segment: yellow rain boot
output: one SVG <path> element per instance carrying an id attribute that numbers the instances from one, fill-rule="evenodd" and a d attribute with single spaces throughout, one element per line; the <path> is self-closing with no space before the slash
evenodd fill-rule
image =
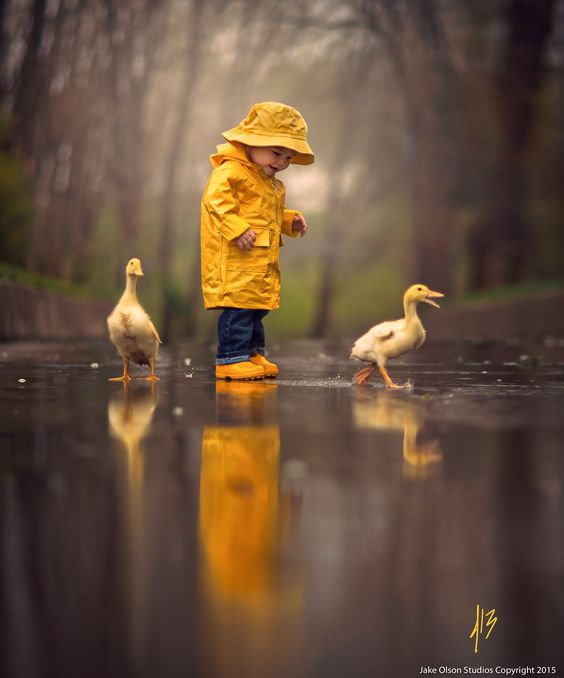
<path id="1" fill-rule="evenodd" d="M 236 363 L 220 365 L 216 365 L 216 379 L 247 380 L 261 379 L 265 377 L 265 372 L 262 366 L 254 364 L 248 361 L 245 361 Z"/>
<path id="2" fill-rule="evenodd" d="M 260 354 L 255 355 L 250 357 L 250 361 L 253 365 L 260 366 L 264 369 L 264 377 L 278 377 L 278 366 L 273 363 L 268 361 L 264 356 Z"/>

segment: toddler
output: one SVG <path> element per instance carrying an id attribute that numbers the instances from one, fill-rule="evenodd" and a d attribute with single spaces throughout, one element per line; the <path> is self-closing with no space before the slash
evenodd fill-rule
<path id="1" fill-rule="evenodd" d="M 279 307 L 280 287 L 279 248 L 283 246 L 281 233 L 293 237 L 306 234 L 307 224 L 301 212 L 285 209 L 285 189 L 277 175 L 291 163 L 306 165 L 314 162 L 314 155 L 307 141 L 307 125 L 299 112 L 290 106 L 273 102 L 254 104 L 247 117 L 237 126 L 222 134 L 228 143 L 217 146 L 217 153 L 210 157 L 213 169 L 204 191 L 201 207 L 201 236 L 202 290 L 206 309 L 222 309 L 217 328 L 216 378 L 242 380 L 277 376 L 279 367 L 265 358 L 265 335 L 262 321 L 269 311 Z"/>

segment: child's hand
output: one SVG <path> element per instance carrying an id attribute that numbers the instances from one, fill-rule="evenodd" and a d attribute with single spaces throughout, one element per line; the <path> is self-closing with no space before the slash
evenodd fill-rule
<path id="1" fill-rule="evenodd" d="M 250 251 L 253 249 L 256 238 L 256 234 L 254 230 L 250 227 L 240 235 L 235 240 L 238 246 L 241 250 Z"/>
<path id="2" fill-rule="evenodd" d="M 304 217 L 300 215 L 296 215 L 292 223 L 292 230 L 300 233 L 300 237 L 302 237 L 306 234 L 307 228 L 307 224 Z"/>

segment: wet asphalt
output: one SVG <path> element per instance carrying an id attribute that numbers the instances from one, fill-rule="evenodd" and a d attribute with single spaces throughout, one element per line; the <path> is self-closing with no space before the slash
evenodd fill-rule
<path id="1" fill-rule="evenodd" d="M 212 346 L 197 342 L 163 350 L 157 371 L 161 379 L 155 386 L 138 378 L 127 387 L 107 380 L 122 370 L 112 347 L 105 342 L 0 345 L 0 669 L 1 677 L 113 678 L 118 676 L 305 677 L 419 676 L 426 666 L 443 673 L 488 673 L 490 668 L 556 667 L 546 675 L 564 675 L 564 342 L 550 338 L 535 345 L 473 341 L 429 345 L 388 367 L 393 379 L 412 388 L 390 393 L 374 375 L 367 386 L 352 386 L 352 377 L 359 364 L 349 361 L 350 341 L 289 342 L 273 346 L 270 357 L 280 365 L 279 379 L 244 383 L 215 382 Z"/>

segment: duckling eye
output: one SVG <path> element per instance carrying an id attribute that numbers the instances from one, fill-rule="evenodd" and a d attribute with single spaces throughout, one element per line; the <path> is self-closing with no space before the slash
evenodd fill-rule
<path id="1" fill-rule="evenodd" d="M 419 287 L 418 286 L 417 291 L 422 291 L 422 289 L 423 288 Z"/>

